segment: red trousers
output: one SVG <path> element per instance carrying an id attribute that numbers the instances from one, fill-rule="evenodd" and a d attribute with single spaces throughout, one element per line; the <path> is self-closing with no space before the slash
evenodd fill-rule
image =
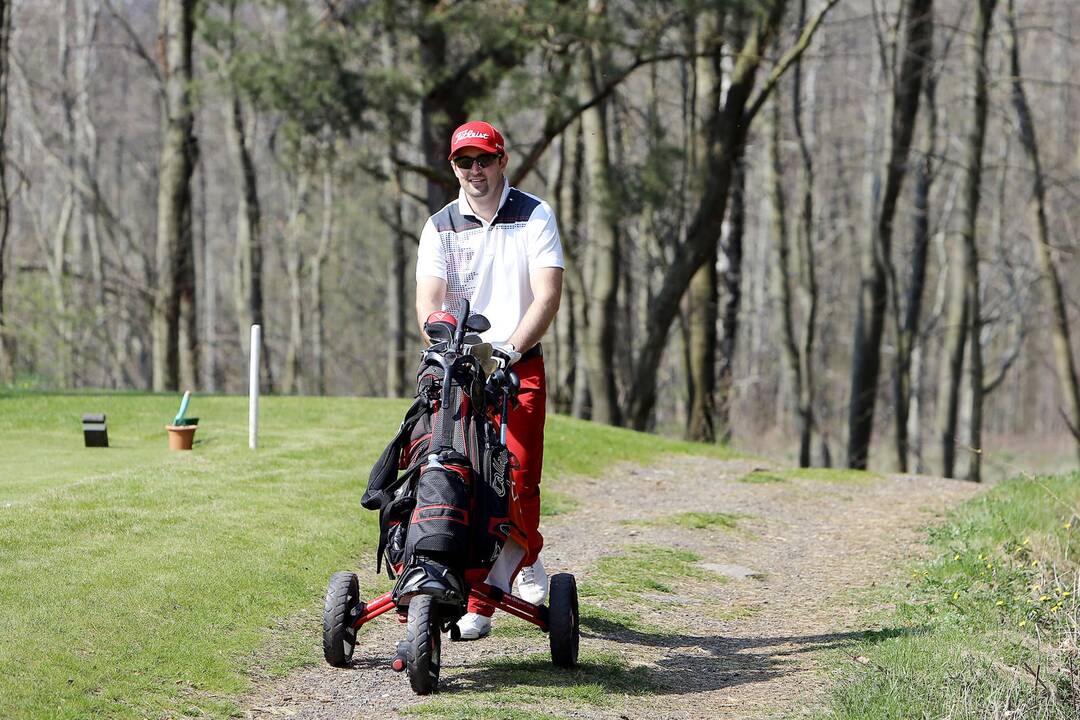
<path id="1" fill-rule="evenodd" d="M 546 380 L 542 356 L 517 363 L 512 367 L 520 379 L 519 404 L 508 411 L 507 444 L 515 466 L 512 470 L 513 491 L 511 507 L 511 519 L 519 532 L 514 536 L 527 550 L 521 565 L 522 567 L 534 564 L 543 546 L 543 538 L 539 531 L 540 513 L 540 489 L 544 444 L 544 428 L 546 413 Z M 495 611 L 490 605 L 470 599 L 468 611 L 489 616 Z"/>

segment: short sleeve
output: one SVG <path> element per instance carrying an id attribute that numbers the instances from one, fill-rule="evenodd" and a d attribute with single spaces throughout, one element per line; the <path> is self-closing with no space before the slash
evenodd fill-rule
<path id="1" fill-rule="evenodd" d="M 565 268 L 560 236 L 555 215 L 548 203 L 542 203 L 535 211 L 529 221 L 530 240 L 528 245 L 529 263 L 529 270 L 548 267 Z"/>
<path id="2" fill-rule="evenodd" d="M 421 233 L 417 255 L 416 278 L 427 277 L 437 277 L 447 280 L 446 262 L 439 234 L 430 218 L 425 224 Z"/>

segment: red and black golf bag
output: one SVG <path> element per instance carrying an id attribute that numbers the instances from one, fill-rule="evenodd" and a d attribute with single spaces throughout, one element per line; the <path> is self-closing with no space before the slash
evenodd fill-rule
<path id="1" fill-rule="evenodd" d="M 403 604 L 416 593 L 431 594 L 443 602 L 464 603 L 468 593 L 463 581 L 464 570 L 491 567 L 510 532 L 511 458 L 493 417 L 499 412 L 502 418 L 514 392 L 513 373 L 499 369 L 488 375 L 484 367 L 485 352 L 473 353 L 482 343 L 476 333 L 486 329 L 487 320 L 478 315 L 468 316 L 468 305 L 464 302 L 460 318 L 445 312 L 433 313 L 424 329 L 435 343 L 424 352 L 417 379 L 417 395 L 398 432 L 373 468 L 361 505 L 380 511 L 380 538 L 377 563 L 385 561 L 391 577 L 399 575 L 393 601 Z"/>

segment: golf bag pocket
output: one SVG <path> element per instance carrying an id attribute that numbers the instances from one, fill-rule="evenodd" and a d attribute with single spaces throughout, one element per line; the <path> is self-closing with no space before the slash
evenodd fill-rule
<path id="1" fill-rule="evenodd" d="M 404 560 L 406 539 L 410 518 L 416 502 L 415 496 L 409 492 L 408 486 L 403 486 L 399 490 L 394 500 L 380 511 L 380 535 L 377 556 L 377 571 L 381 571 L 381 564 L 385 558 L 389 575 L 392 579 Z"/>
<path id="2" fill-rule="evenodd" d="M 498 556 L 500 550 L 510 533 L 511 525 L 510 514 L 511 478 L 510 454 L 506 447 L 495 443 L 487 443 L 483 449 L 482 470 L 480 481 L 476 485 L 473 500 L 475 519 L 472 525 L 472 540 L 470 548 L 470 567 L 490 567 Z"/>
<path id="3" fill-rule="evenodd" d="M 404 556 L 407 562 L 412 562 L 417 555 L 435 558 L 448 566 L 461 567 L 466 560 L 469 543 L 470 520 L 468 479 L 470 474 L 468 467 L 434 464 L 423 468 L 417 483 L 416 502 L 410 518 Z"/>

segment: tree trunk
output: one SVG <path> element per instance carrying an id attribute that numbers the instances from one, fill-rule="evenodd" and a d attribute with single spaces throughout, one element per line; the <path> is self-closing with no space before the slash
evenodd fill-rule
<path id="1" fill-rule="evenodd" d="M 719 235 L 706 260 L 693 276 L 687 292 L 687 362 L 689 395 L 686 437 L 690 440 L 711 443 L 717 440 L 715 410 L 716 396 L 716 362 L 719 278 L 717 270 Z M 693 131 L 699 122 L 704 123 L 715 110 L 709 104 L 717 100 L 716 87 L 720 82 L 718 68 L 712 59 L 718 52 L 717 17 L 711 13 L 704 13 L 695 19 L 692 48 L 695 55 L 699 47 L 704 51 L 694 60 L 692 110 L 689 130 L 692 159 L 688 163 L 689 172 L 696 172 L 698 163 L 707 153 L 702 137 Z M 662 123 L 658 123 L 656 140 L 662 140 Z"/>
<path id="2" fill-rule="evenodd" d="M 930 219 L 929 206 L 931 191 L 936 172 L 934 162 L 937 152 L 936 78 L 928 71 L 925 86 L 926 125 L 923 148 L 915 170 L 912 258 L 903 318 L 897 334 L 897 354 L 894 380 L 895 428 L 897 463 L 900 472 L 908 472 L 911 428 L 918 427 L 917 417 L 913 422 L 911 417 L 915 380 L 913 358 L 919 338 L 920 321 L 929 252 L 930 232 Z M 927 44 L 928 62 L 932 62 L 932 37 Z"/>
<path id="3" fill-rule="evenodd" d="M 156 273 L 152 319 L 152 386 L 155 391 L 176 390 L 178 386 L 181 350 L 179 346 L 182 298 L 189 313 L 194 309 L 190 180 L 196 159 L 196 151 L 190 90 L 192 81 L 192 45 L 196 0 L 159 0 L 159 30 L 163 55 L 160 59 L 165 81 L 165 93 L 163 113 L 162 149 L 160 158 L 157 227 Z M 184 348 L 184 357 L 190 357 L 192 347 Z"/>
<path id="4" fill-rule="evenodd" d="M 11 10 L 12 0 L 0 0 L 0 384 L 11 384 L 14 380 L 14 355 L 12 351 L 12 343 L 8 335 L 5 311 L 4 297 L 6 274 L 6 262 L 10 223 L 10 212 L 6 179 L 7 155 L 7 140 L 9 61 L 11 30 Z"/>
<path id="5" fill-rule="evenodd" d="M 929 53 L 933 22 L 932 0 L 910 0 L 904 26 L 903 60 L 894 86 L 890 116 L 890 145 L 880 206 L 874 208 L 875 217 L 863 247 L 863 270 L 856 317 L 849 412 L 848 466 L 852 468 L 866 469 L 873 426 L 881 346 L 887 303 L 889 278 L 892 274 L 891 245 L 894 215 L 906 172 L 907 161 Z"/>
<path id="6" fill-rule="evenodd" d="M 408 307 L 406 283 L 407 271 L 406 238 L 404 232 L 407 202 L 405 192 L 403 171 L 393 162 L 399 151 L 399 129 L 390 115 L 386 127 L 387 149 L 383 164 L 384 171 L 389 181 L 389 220 L 386 224 L 389 233 L 390 255 L 388 262 L 387 303 L 387 368 L 385 393 L 388 398 L 404 397 L 407 392 L 407 345 L 408 331 L 412 322 Z M 382 62 L 387 71 L 393 71 L 400 62 L 399 44 L 392 16 L 388 17 L 382 43 Z"/>
<path id="7" fill-rule="evenodd" d="M 799 379 L 799 391 L 797 395 L 797 428 L 800 440 L 799 461 L 801 467 L 809 467 L 811 463 L 812 435 L 815 427 L 814 348 L 816 333 L 818 298 L 814 228 L 814 171 L 811 148 L 811 132 L 804 123 L 802 91 L 803 77 L 802 58 L 794 62 L 792 90 L 792 118 L 801 158 L 800 186 L 801 198 L 796 233 L 794 275 L 798 280 L 797 295 L 801 309 L 801 327 L 792 339 L 801 332 L 802 342 L 798 345 L 797 368 Z M 800 29 L 806 26 L 806 0 L 800 0 L 798 22 Z M 814 97 L 812 81 L 809 97 Z"/>
<path id="8" fill-rule="evenodd" d="M 264 320 L 263 247 L 261 219 L 261 207 L 258 192 L 258 180 L 250 148 L 251 144 L 242 100 L 238 89 L 233 85 L 228 119 L 226 123 L 226 139 L 234 170 L 238 208 L 236 219 L 236 240 L 233 257 L 233 302 L 237 319 L 237 330 L 241 348 L 245 356 L 250 353 L 250 327 L 257 324 L 264 327 L 261 355 L 262 377 L 267 391 L 272 392 L 274 385 Z"/>
<path id="9" fill-rule="evenodd" d="M 207 392 L 217 393 L 221 379 L 219 375 L 217 325 L 218 310 L 217 300 L 218 268 L 208 232 L 209 207 L 208 202 L 206 163 L 200 163 L 198 168 L 199 212 L 199 234 L 202 262 L 202 302 L 200 307 L 203 316 L 202 343 L 201 341 L 202 359 L 203 387 Z"/>
<path id="10" fill-rule="evenodd" d="M 799 353 L 794 327 L 794 311 L 790 278 L 793 273 L 791 265 L 789 236 L 786 212 L 786 195 L 783 187 L 784 179 L 780 148 L 781 128 L 780 95 L 774 95 L 767 115 L 766 134 L 768 145 L 768 182 L 770 202 L 770 225 L 772 237 L 773 258 L 770 263 L 772 291 L 775 308 L 781 351 L 786 371 L 787 383 L 791 389 L 791 397 L 799 398 L 802 392 Z M 800 450 L 800 463 L 803 456 Z"/>
<path id="11" fill-rule="evenodd" d="M 733 400 L 734 362 L 737 344 L 739 315 L 742 295 L 741 282 L 742 278 L 743 240 L 746 223 L 744 147 L 739 149 L 735 160 L 730 195 L 730 206 L 726 231 L 721 244 L 723 299 L 716 391 L 716 416 L 714 424 L 716 439 L 725 443 L 730 442 L 732 436 L 731 417 L 731 407 Z"/>
<path id="12" fill-rule="evenodd" d="M 300 394 L 304 393 L 302 367 L 303 331 L 302 298 L 302 286 L 301 275 L 303 268 L 302 240 L 307 222 L 307 213 L 310 173 L 305 169 L 300 169 L 292 192 L 291 205 L 285 231 L 285 262 L 288 285 L 288 307 L 289 325 L 281 391 L 286 394 Z"/>
<path id="13" fill-rule="evenodd" d="M 587 289 L 589 325 L 584 345 L 584 351 L 592 403 L 592 420 L 617 426 L 621 421 L 615 377 L 614 354 L 617 313 L 616 305 L 619 281 L 620 245 L 617 200 L 611 160 L 606 102 L 599 102 L 582 115 L 585 161 L 588 175 L 589 201 L 586 211 L 589 245 L 589 254 L 592 277 Z M 597 94 L 607 63 L 597 42 L 586 50 L 584 68 L 585 96 Z M 591 0 L 589 11 L 592 23 L 602 21 L 605 10 L 603 1 Z"/>
<path id="14" fill-rule="evenodd" d="M 1008 43 L 1013 106 L 1016 112 L 1021 142 L 1032 168 L 1032 196 L 1030 205 L 1035 232 L 1031 235 L 1033 248 L 1040 272 L 1049 287 L 1053 347 L 1056 367 L 1064 398 L 1065 407 L 1060 409 L 1076 439 L 1078 456 L 1080 458 L 1080 385 L 1072 350 L 1065 294 L 1052 252 L 1045 200 L 1046 191 L 1036 131 L 1023 85 L 1015 15 L 1015 0 L 1008 0 L 1007 20 L 1009 26 Z"/>
<path id="15" fill-rule="evenodd" d="M 570 412 L 574 387 L 575 349 L 574 304 L 580 301 L 571 290 L 570 283 L 564 285 L 561 305 L 553 323 L 551 352 L 545 365 L 550 379 L 548 386 L 555 412 L 566 414 Z M 548 176 L 547 196 L 553 204 L 558 218 L 566 265 L 571 263 L 574 244 L 572 237 L 574 229 L 567 224 L 574 190 L 572 179 L 573 169 L 568 159 L 568 139 L 577 137 L 575 133 L 569 131 L 554 140 Z"/>
<path id="16" fill-rule="evenodd" d="M 714 408 L 716 384 L 716 357 L 718 304 L 718 276 L 715 256 L 698 270 L 691 282 L 688 291 L 688 371 L 691 389 L 686 436 L 688 440 L 709 443 L 715 442 Z"/>
<path id="17" fill-rule="evenodd" d="M 390 235 L 390 256 L 388 264 L 387 310 L 388 351 L 386 385 L 386 397 L 402 397 L 406 395 L 407 351 L 406 345 L 409 322 L 408 303 L 406 298 L 407 254 L 403 232 L 405 203 L 403 188 L 404 179 L 401 170 L 387 163 L 386 169 L 391 180 L 390 202 L 391 206 L 391 223 L 395 226 L 388 228 Z"/>
<path id="18" fill-rule="evenodd" d="M 965 301 L 965 252 L 962 243 L 952 242 L 949 247 L 949 294 L 941 369 L 941 377 L 938 388 L 938 432 L 942 445 L 942 477 L 954 477 L 955 465 L 957 419 L 959 407 L 959 392 L 962 380 L 963 359 L 967 336 L 966 332 L 968 307 Z"/>
<path id="19" fill-rule="evenodd" d="M 958 243 L 954 242 L 953 253 L 955 273 L 953 277 L 946 342 L 948 376 L 943 379 L 941 390 L 945 395 L 942 405 L 945 413 L 940 429 L 940 436 L 943 443 L 943 476 L 952 477 L 955 471 L 956 423 L 957 390 L 962 379 L 961 370 L 965 344 L 970 351 L 968 380 L 969 406 L 966 413 L 969 420 L 968 442 L 971 448 L 967 477 L 977 482 L 980 478 L 981 427 L 982 421 L 983 371 L 980 337 L 981 327 L 979 292 L 978 251 L 976 236 L 982 166 L 982 154 L 985 137 L 988 103 L 988 69 L 986 65 L 987 45 L 996 0 L 977 0 L 973 35 L 969 55 L 975 78 L 970 116 L 971 122 L 966 142 L 962 199 L 962 226 Z"/>
<path id="20" fill-rule="evenodd" d="M 318 246 L 311 263 L 311 348 L 314 392 L 320 396 L 326 394 L 325 349 L 325 330 L 324 313 L 325 309 L 323 271 L 332 242 L 334 214 L 333 167 L 334 148 L 332 141 L 327 143 L 324 158 L 322 197 L 323 203 L 323 213 Z"/>

